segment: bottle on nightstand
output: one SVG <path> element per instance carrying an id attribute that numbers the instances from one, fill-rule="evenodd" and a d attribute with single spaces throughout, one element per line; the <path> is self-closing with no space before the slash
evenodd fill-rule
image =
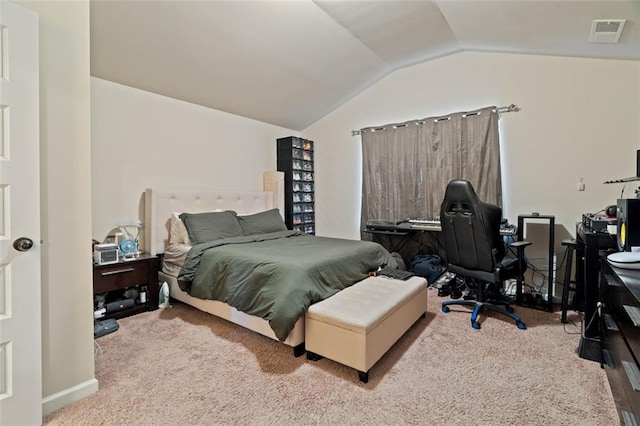
<path id="1" fill-rule="evenodd" d="M 147 286 L 143 286 L 140 288 L 139 297 L 139 303 L 142 304 L 146 304 L 147 302 Z"/>

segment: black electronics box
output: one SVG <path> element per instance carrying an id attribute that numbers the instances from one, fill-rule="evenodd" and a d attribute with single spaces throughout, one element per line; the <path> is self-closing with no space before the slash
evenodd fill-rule
<path id="1" fill-rule="evenodd" d="M 617 226 L 617 219 L 605 216 L 595 216 L 587 214 L 583 214 L 583 224 L 586 229 L 590 231 L 600 233 L 604 233 L 608 232 L 608 225 Z"/>
<path id="2" fill-rule="evenodd" d="M 600 232 L 604 233 L 608 232 L 608 225 L 617 226 L 617 219 L 613 218 L 605 217 L 596 217 L 591 220 L 591 228 L 593 232 Z"/>
<path id="3" fill-rule="evenodd" d="M 635 247 L 640 247 L 640 199 L 617 199 L 617 239 L 619 251 L 630 251 Z"/>

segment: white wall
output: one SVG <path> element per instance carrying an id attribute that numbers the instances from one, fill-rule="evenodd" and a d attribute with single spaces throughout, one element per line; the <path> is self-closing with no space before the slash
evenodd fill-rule
<path id="1" fill-rule="evenodd" d="M 93 238 L 102 241 L 120 220 L 144 219 L 142 198 L 145 188 L 210 188 L 224 190 L 262 190 L 262 172 L 276 169 L 276 138 L 299 134 L 299 132 L 222 112 L 91 77 L 92 163 L 92 184 Z"/>
<path id="2" fill-rule="evenodd" d="M 365 127 L 441 115 L 452 112 L 470 110 L 489 105 L 501 106 L 515 103 L 522 111 L 504 114 L 501 120 L 501 134 L 504 194 L 504 216 L 515 222 L 519 214 L 538 212 L 556 216 L 556 222 L 567 231 L 556 235 L 559 239 L 575 233 L 575 225 L 582 213 L 595 212 L 615 202 L 620 196 L 622 185 L 603 185 L 605 180 L 636 175 L 636 149 L 640 149 L 640 62 L 628 61 L 467 52 L 452 55 L 397 71 L 303 131 L 301 136 L 315 141 L 317 231 L 323 235 L 359 238 L 359 212 L 361 188 L 361 168 L 360 137 L 351 137 L 351 131 Z M 578 177 L 583 177 L 586 184 L 585 192 L 577 192 Z M 624 197 L 633 197 L 634 185 L 627 185 Z"/>
<path id="3" fill-rule="evenodd" d="M 43 242 L 42 251 L 42 315 L 43 409 L 44 414 L 77 400 L 97 390 L 98 386 L 94 376 L 92 309 L 92 269 L 90 244 L 91 213 L 87 206 L 91 196 L 90 146 L 89 26 L 89 1 L 69 2 L 17 1 L 40 15 L 40 99 L 41 229 Z"/>

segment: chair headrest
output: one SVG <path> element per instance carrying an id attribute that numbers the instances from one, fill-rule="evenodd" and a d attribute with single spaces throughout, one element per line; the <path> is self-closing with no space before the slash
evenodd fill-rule
<path id="1" fill-rule="evenodd" d="M 469 181 L 463 180 L 453 180 L 448 183 L 446 190 L 444 199 L 446 204 L 456 203 L 463 209 L 473 210 L 480 201 L 473 187 Z M 465 204 L 469 204 L 466 207 Z"/>

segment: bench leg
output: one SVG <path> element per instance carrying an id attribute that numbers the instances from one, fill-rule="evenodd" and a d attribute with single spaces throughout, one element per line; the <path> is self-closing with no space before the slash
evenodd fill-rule
<path id="1" fill-rule="evenodd" d="M 324 357 L 317 354 L 313 352 L 307 351 L 307 359 L 313 361 L 318 361 L 323 359 Z"/>
<path id="2" fill-rule="evenodd" d="M 358 371 L 358 375 L 361 382 L 366 383 L 368 383 L 368 375 L 369 375 L 368 371 L 366 372 Z"/>
<path id="3" fill-rule="evenodd" d="M 305 343 L 303 342 L 298 345 L 294 347 L 293 346 L 293 351 L 294 357 L 298 357 L 302 356 L 305 352 Z"/>

